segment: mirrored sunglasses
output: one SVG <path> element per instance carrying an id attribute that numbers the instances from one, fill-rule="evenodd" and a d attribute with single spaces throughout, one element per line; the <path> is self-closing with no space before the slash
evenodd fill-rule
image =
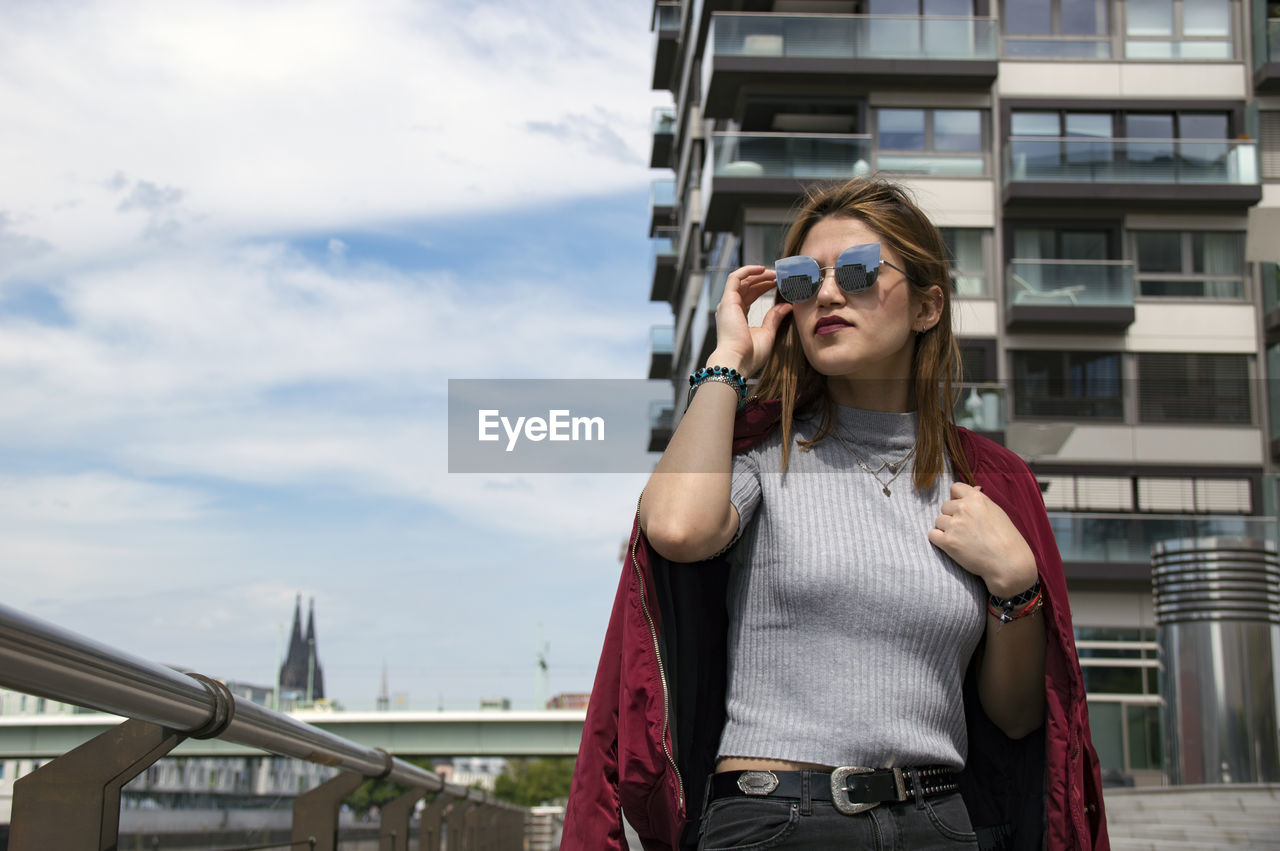
<path id="1" fill-rule="evenodd" d="M 880 265 L 884 264 L 906 275 L 904 271 L 881 258 L 881 244 L 877 242 L 852 246 L 842 251 L 833 267 L 821 267 L 816 260 L 808 256 L 800 255 L 778 259 L 775 264 L 778 292 L 781 298 L 790 303 L 800 303 L 813 298 L 819 290 L 826 270 L 833 270 L 837 284 L 842 291 L 849 294 L 856 294 L 870 289 L 877 279 Z"/>

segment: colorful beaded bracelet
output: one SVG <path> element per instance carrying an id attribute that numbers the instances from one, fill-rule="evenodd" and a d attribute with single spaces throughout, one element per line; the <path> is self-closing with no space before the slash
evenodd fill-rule
<path id="1" fill-rule="evenodd" d="M 739 397 L 739 409 L 745 405 L 747 399 L 746 392 L 747 384 L 746 380 L 736 369 L 719 366 L 713 366 L 702 368 L 689 375 L 689 395 L 690 401 L 697 388 L 708 382 L 715 382 L 724 383 L 734 388 Z"/>

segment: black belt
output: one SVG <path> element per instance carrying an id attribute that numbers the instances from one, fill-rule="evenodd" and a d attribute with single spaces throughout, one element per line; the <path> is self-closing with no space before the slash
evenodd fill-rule
<path id="1" fill-rule="evenodd" d="M 883 802 L 898 802 L 913 799 L 918 791 L 922 797 L 954 792 L 959 788 L 957 777 L 951 769 L 941 766 L 911 768 L 875 769 L 847 765 L 828 772 L 812 770 L 780 771 L 732 771 L 711 775 L 708 800 L 736 796 L 765 796 L 797 798 L 831 802 L 841 813 L 854 814 L 871 809 Z"/>

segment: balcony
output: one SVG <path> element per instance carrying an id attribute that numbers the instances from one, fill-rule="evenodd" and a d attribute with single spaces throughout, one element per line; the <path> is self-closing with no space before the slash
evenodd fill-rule
<path id="1" fill-rule="evenodd" d="M 704 229 L 711 231 L 726 231 L 734 228 L 742 207 L 748 205 L 789 206 L 802 194 L 805 186 L 816 181 L 841 181 L 871 172 L 872 140 L 870 135 L 800 134 L 771 133 L 759 134 L 717 133 L 711 136 L 703 177 Z"/>
<path id="2" fill-rule="evenodd" d="M 677 258 L 676 237 L 675 232 L 670 230 L 661 230 L 652 241 L 652 283 L 650 301 L 670 301 L 673 294 L 676 275 Z"/>
<path id="3" fill-rule="evenodd" d="M 651 129 L 653 139 L 651 149 L 650 168 L 673 168 L 672 158 L 676 115 L 675 107 L 655 107 L 652 113 Z"/>
<path id="4" fill-rule="evenodd" d="M 650 230 L 650 237 L 656 237 L 660 229 L 669 229 L 675 226 L 675 182 L 673 178 L 655 180 L 651 182 L 650 197 L 650 209 L 651 213 Z"/>
<path id="5" fill-rule="evenodd" d="M 647 452 L 661 452 L 665 450 L 674 430 L 674 408 L 672 404 L 659 401 L 655 401 L 650 404 L 649 416 L 650 428 L 650 437 Z"/>
<path id="6" fill-rule="evenodd" d="M 674 326 L 655 326 L 650 329 L 650 358 L 648 378 L 652 380 L 657 379 L 670 379 L 672 366 Z"/>
<path id="7" fill-rule="evenodd" d="M 674 90 L 675 72 L 681 26 L 681 14 L 682 6 L 680 2 L 657 2 L 654 7 L 651 27 L 655 33 L 654 68 L 651 89 L 656 90 Z"/>
<path id="8" fill-rule="evenodd" d="M 1268 516 L 1051 512 L 1049 518 L 1069 579 L 1114 579 L 1150 582 L 1151 547 L 1160 541 L 1196 537 L 1246 537 L 1274 539 L 1277 533 L 1276 519 Z"/>
<path id="9" fill-rule="evenodd" d="M 781 86 L 791 89 L 836 89 L 854 86 L 926 83 L 931 87 L 987 89 L 997 75 L 997 27 L 993 18 L 749 13 L 716 13 L 712 15 L 703 69 L 703 113 L 708 118 L 733 118 L 743 89 L 756 86 Z"/>
<path id="10" fill-rule="evenodd" d="M 1108 261 L 1013 259 L 1006 269 L 1005 292 L 1006 327 L 1011 331 L 1054 330 L 1075 330 L 1122 331 L 1134 322 L 1134 264 L 1130 261 Z"/>
<path id="11" fill-rule="evenodd" d="M 988 437 L 1003 445 L 1007 419 L 1006 389 L 1003 385 L 996 383 L 965 383 L 958 386 L 960 391 L 954 409 L 955 424 Z"/>
<path id="12" fill-rule="evenodd" d="M 1059 137 L 1011 137 L 1005 149 L 1004 176 L 1004 202 L 1082 201 L 1092 204 L 1108 201 L 1147 202 L 1162 209 L 1203 212 L 1208 208 L 1236 210 L 1259 202 L 1261 193 L 1256 145 L 1252 140 L 1193 140 Z"/>
<path id="13" fill-rule="evenodd" d="M 984 153 L 911 153 L 876 151 L 874 165 L 876 170 L 888 173 L 935 177 L 990 177 L 989 155 Z"/>

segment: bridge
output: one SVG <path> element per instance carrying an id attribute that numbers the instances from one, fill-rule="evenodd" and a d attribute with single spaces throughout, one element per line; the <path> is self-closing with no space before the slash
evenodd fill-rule
<path id="1" fill-rule="evenodd" d="M 391 753 L 458 753 L 459 748 L 475 748 L 475 754 L 505 752 L 522 747 L 530 754 L 563 753 L 581 734 L 583 712 L 513 713 L 436 713 L 428 723 L 421 713 L 309 713 L 315 720 L 346 733 L 354 726 L 388 748 L 369 746 L 293 716 L 277 713 L 234 695 L 224 683 L 197 673 L 186 674 L 121 652 L 0 605 L 0 686 L 96 710 L 101 713 L 0 718 L 0 756 L 49 760 L 14 782 L 7 846 L 12 851 L 76 848 L 114 849 L 119 846 L 121 787 L 171 751 L 223 755 L 271 753 L 335 768 L 337 775 L 294 798 L 289 828 L 253 847 L 307 846 L 314 851 L 337 851 L 343 802 L 368 778 L 387 779 L 408 790 L 381 807 L 374 840 L 381 849 L 403 848 L 415 832 L 421 848 L 438 851 L 443 843 L 460 850 L 523 848 L 530 811 L 446 780 Z M 413 813 L 421 808 L 416 829 Z"/>
<path id="2" fill-rule="evenodd" d="M 384 750 L 395 756 L 448 757 L 492 756 L 513 757 L 577 756 L 586 710 L 486 711 L 389 711 L 367 712 L 307 711 L 292 712 L 287 717 L 369 748 Z M 122 717 L 103 713 L 0 716 L 0 759 L 52 759 L 82 744 L 126 720 Z M 173 749 L 171 756 L 261 756 L 263 750 L 222 739 L 187 739 Z"/>

